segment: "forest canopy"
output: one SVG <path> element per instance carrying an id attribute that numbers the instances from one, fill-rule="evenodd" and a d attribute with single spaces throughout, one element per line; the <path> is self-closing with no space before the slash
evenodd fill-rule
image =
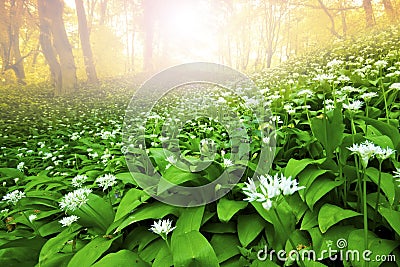
<path id="1" fill-rule="evenodd" d="M 56 94 L 62 94 L 76 90 L 79 81 L 97 82 L 99 78 L 114 77 L 129 74 L 145 73 L 150 74 L 169 66 L 187 62 L 202 61 L 213 62 L 227 65 L 244 72 L 252 72 L 265 69 L 334 42 L 353 38 L 360 33 L 368 34 L 372 29 L 379 29 L 398 22 L 400 5 L 399 0 L 256 0 L 252 1 L 238 0 L 131 0 L 0 0 L 0 63 L 1 71 L 0 84 L 5 85 L 17 83 L 21 85 L 51 82 L 56 89 Z"/>

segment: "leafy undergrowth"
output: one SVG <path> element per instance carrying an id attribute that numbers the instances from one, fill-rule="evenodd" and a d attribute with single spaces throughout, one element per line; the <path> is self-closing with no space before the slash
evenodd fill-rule
<path id="1" fill-rule="evenodd" d="M 82 89 L 74 96 L 55 98 L 44 87 L 1 88 L 0 111 L 0 163 L 1 201 L 0 260 L 2 266 L 232 266 L 364 266 L 363 250 L 371 250 L 369 266 L 379 266 L 385 259 L 387 266 L 395 266 L 399 258 L 400 210 L 399 203 L 400 191 L 398 186 L 400 138 L 399 127 L 400 105 L 398 99 L 400 87 L 400 34 L 398 28 L 392 28 L 373 36 L 336 44 L 330 51 L 303 58 L 267 72 L 252 75 L 261 92 L 252 99 L 243 99 L 221 89 L 195 90 L 185 98 L 179 93 L 171 94 L 148 114 L 146 124 L 140 117 L 129 120 L 128 129 L 142 129 L 144 134 L 126 144 L 123 140 L 125 110 L 137 85 L 121 79 Z M 225 173 L 234 176 L 239 170 L 244 173 L 238 183 L 220 200 L 203 206 L 187 208 L 168 205 L 150 198 L 138 185 L 134 178 L 149 174 L 145 154 L 150 159 L 153 171 L 173 183 L 190 187 L 209 183 Z M 163 134 L 164 126 L 180 120 L 178 115 L 194 113 L 199 106 L 215 112 L 212 119 L 201 116 L 182 121 L 183 130 L 172 139 Z M 231 118 L 239 119 L 249 140 L 237 143 L 230 141 L 230 127 L 222 123 Z M 263 124 L 256 120 L 245 104 L 255 104 L 271 111 L 270 119 Z M 275 146 L 273 164 L 263 161 L 261 150 L 272 141 Z M 256 189 L 248 177 L 261 178 Z M 173 140 L 179 147 L 181 154 L 173 154 Z M 195 169 L 199 162 L 206 164 L 201 170 Z M 263 136 L 264 129 L 269 129 L 270 136 Z M 305 256 L 294 259 L 296 254 Z M 247 153 L 249 161 L 243 160 Z"/>

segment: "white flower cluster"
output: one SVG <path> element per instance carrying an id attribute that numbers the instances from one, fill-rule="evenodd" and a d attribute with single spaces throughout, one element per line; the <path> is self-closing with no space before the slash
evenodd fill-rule
<path id="1" fill-rule="evenodd" d="M 80 188 L 78 189 L 77 189 L 72 192 L 70 192 L 62 198 L 62 199 L 59 203 L 59 205 L 61 209 L 66 211 L 68 210 L 73 211 L 80 207 L 88 201 L 88 197 L 92 190 L 88 188 Z"/>
<path id="2" fill-rule="evenodd" d="M 109 187 L 111 187 L 117 184 L 116 177 L 114 175 L 110 174 L 105 174 L 105 175 L 96 179 L 96 183 L 97 183 L 99 187 L 103 188 L 103 192 L 104 191 Z"/>
<path id="3" fill-rule="evenodd" d="M 9 193 L 4 196 L 3 195 L 2 201 L 5 201 L 10 204 L 16 205 L 18 201 L 24 197 L 26 197 L 24 192 L 18 191 L 20 190 L 16 190 Z"/>
<path id="4" fill-rule="evenodd" d="M 76 187 L 77 188 L 83 187 L 81 186 L 87 181 L 88 177 L 85 175 L 78 175 L 74 177 L 71 182 L 72 186 Z"/>
<path id="5" fill-rule="evenodd" d="M 79 217 L 75 215 L 70 215 L 72 216 L 64 217 L 60 220 L 59 221 L 60 224 L 62 224 L 62 227 L 69 227 L 72 223 L 76 222 L 79 218 Z"/>
<path id="6" fill-rule="evenodd" d="M 261 175 L 259 178 L 260 184 L 258 188 L 254 181 L 250 178 L 248 179 L 248 183 L 244 182 L 246 186 L 242 189 L 244 194 L 248 197 L 244 201 L 254 202 L 252 201 L 262 202 L 262 206 L 267 210 L 270 210 L 273 204 L 273 201 L 278 201 L 281 196 L 291 195 L 300 190 L 306 188 L 303 186 L 299 187 L 297 181 L 291 179 L 291 177 L 286 178 L 283 174 L 279 175 L 278 173 L 273 176 L 269 175 L 265 176 Z"/>
<path id="7" fill-rule="evenodd" d="M 369 160 L 376 156 L 378 160 L 382 161 L 392 156 L 395 152 L 396 151 L 388 147 L 387 148 L 383 148 L 374 144 L 368 140 L 363 143 L 359 144 L 353 144 L 353 146 L 347 148 L 349 149 L 349 150 L 358 155 L 361 159 L 364 168 L 366 168 L 368 164 Z"/>
<path id="8" fill-rule="evenodd" d="M 159 220 L 157 223 L 155 220 L 152 226 L 149 230 L 152 231 L 152 232 L 162 236 L 162 237 L 166 237 L 166 235 L 174 230 L 177 227 L 172 227 L 172 220 L 171 222 L 168 218 L 167 220 Z"/>

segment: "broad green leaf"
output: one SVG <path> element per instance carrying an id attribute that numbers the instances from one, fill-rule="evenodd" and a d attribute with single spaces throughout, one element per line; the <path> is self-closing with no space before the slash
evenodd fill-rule
<path id="1" fill-rule="evenodd" d="M 176 235 L 172 234 L 171 247 L 172 249 L 174 266 L 178 267 L 185 266 L 197 266 L 201 267 L 204 266 L 210 267 L 215 266 L 219 266 L 219 262 L 217 257 L 212 247 L 205 237 L 197 231 L 192 231 L 185 234 Z"/>
<path id="2" fill-rule="evenodd" d="M 199 231 L 203 217 L 205 206 L 201 206 L 199 207 L 188 207 L 183 209 L 176 223 L 176 228 L 174 231 L 178 234 L 182 234 L 195 230 L 195 231 Z"/>
<path id="3" fill-rule="evenodd" d="M 76 253 L 72 258 L 67 267 L 81 266 L 83 267 L 90 266 L 98 259 L 100 258 L 102 254 L 106 252 L 110 247 L 115 239 L 119 238 L 119 236 L 109 239 L 102 237 L 97 237 L 92 240 L 85 246 Z"/>
<path id="4" fill-rule="evenodd" d="M 166 245 L 162 247 L 157 254 L 152 265 L 154 267 L 158 267 L 173 266 L 173 258 L 170 250 Z"/>
<path id="5" fill-rule="evenodd" d="M 88 197 L 88 201 L 79 208 L 74 211 L 70 213 L 80 217 L 79 222 L 82 226 L 93 227 L 97 231 L 104 234 L 109 226 L 111 225 L 114 219 L 114 212 L 112 207 L 110 203 L 99 196 L 95 194 L 91 193 Z"/>
<path id="6" fill-rule="evenodd" d="M 129 225 L 136 222 L 148 219 L 160 219 L 164 217 L 169 214 L 172 214 L 177 215 L 180 209 L 180 208 L 162 203 L 158 202 L 154 202 L 156 203 L 149 204 L 142 207 L 138 209 L 134 212 L 119 225 L 115 232 L 119 232 L 120 231 Z"/>
<path id="7" fill-rule="evenodd" d="M 337 206 L 326 203 L 321 208 L 318 214 L 318 219 L 319 227 L 322 233 L 324 233 L 332 226 L 345 219 L 347 219 L 356 216 L 363 215 L 354 211 L 343 209 Z"/>
<path id="8" fill-rule="evenodd" d="M 313 164 L 320 164 L 324 162 L 326 160 L 324 159 L 315 160 L 307 158 L 306 159 L 298 160 L 291 158 L 293 159 L 290 159 L 286 166 L 284 173 L 286 177 L 292 176 L 290 177 L 295 178 L 296 178 L 298 174 L 302 172 L 308 165 Z"/>
<path id="9" fill-rule="evenodd" d="M 47 260 L 51 258 L 61 250 L 64 246 L 67 241 L 71 240 L 78 234 L 78 230 L 80 230 L 81 226 L 76 224 L 75 223 L 56 236 L 48 240 L 43 246 L 40 253 L 39 258 L 39 264 L 45 264 Z"/>
<path id="10" fill-rule="evenodd" d="M 114 221 L 116 221 L 120 219 L 132 211 L 137 207 L 150 198 L 143 190 L 132 188 L 125 194 L 120 203 L 117 210 Z"/>
<path id="11" fill-rule="evenodd" d="M 316 179 L 320 176 L 328 172 L 327 170 L 319 169 L 315 167 L 307 167 L 303 172 L 299 174 L 299 178 L 298 181 L 300 186 L 305 186 L 305 189 L 299 191 L 300 196 L 303 200 L 304 201 L 306 193 L 311 187 L 311 186 Z"/>
<path id="12" fill-rule="evenodd" d="M 386 123 L 386 122 L 373 119 L 361 116 L 356 116 L 360 119 L 364 121 L 369 125 L 371 125 L 374 127 L 384 135 L 388 136 L 391 139 L 395 149 L 398 150 L 400 147 L 400 134 L 397 128 L 393 126 Z"/>
<path id="13" fill-rule="evenodd" d="M 241 201 L 228 200 L 226 197 L 220 199 L 217 205 L 217 209 L 218 217 L 222 222 L 227 222 L 240 210 L 245 208 L 248 204 L 247 202 Z"/>
<path id="14" fill-rule="evenodd" d="M 91 266 L 94 267 L 101 267 L 122 266 L 129 266 L 146 267 L 151 265 L 145 262 L 134 252 L 127 250 L 120 250 L 119 252 L 113 253 L 108 254 L 105 256 L 100 260 Z"/>
<path id="15" fill-rule="evenodd" d="M 399 246 L 400 243 L 397 241 L 388 240 L 379 238 L 375 236 L 372 232 L 368 232 L 368 248 L 366 248 L 372 252 L 372 254 L 367 255 L 370 259 L 369 263 L 369 267 L 376 267 L 380 266 L 383 262 L 375 261 L 376 256 L 385 256 L 390 254 L 395 248 Z M 362 256 L 362 254 L 365 250 L 363 229 L 359 229 L 350 233 L 348 240 L 348 249 L 354 251 L 358 251 L 360 256 L 360 262 L 356 259 L 351 260 L 354 267 L 364 266 L 365 262 Z"/>
<path id="16" fill-rule="evenodd" d="M 237 228 L 239 240 L 243 247 L 247 247 L 261 232 L 264 228 L 266 223 L 265 222 L 263 218 L 256 214 L 252 214 L 250 215 L 239 215 L 238 220 Z"/>
<path id="17" fill-rule="evenodd" d="M 321 178 L 313 182 L 313 183 L 307 191 L 305 197 L 307 205 L 312 209 L 318 200 L 319 200 L 336 187 L 341 185 L 344 182 L 340 181 L 333 181 L 329 178 L 321 177 Z"/>
<path id="18" fill-rule="evenodd" d="M 237 247 L 241 245 L 240 244 L 237 237 L 235 235 L 221 234 L 214 234 L 210 242 L 213 248 L 218 259 L 219 263 L 221 263 L 241 253 Z"/>
<path id="19" fill-rule="evenodd" d="M 316 117 L 311 119 L 311 129 L 314 135 L 318 140 L 324 147 L 328 158 L 333 158 L 333 153 L 337 147 L 341 144 L 343 138 L 343 134 L 345 127 L 343 123 L 343 117 L 340 109 L 336 108 L 331 115 L 325 116 L 321 118 Z"/>
<path id="20" fill-rule="evenodd" d="M 385 194 L 390 204 L 394 203 L 396 193 L 395 192 L 395 186 L 393 176 L 390 174 L 382 172 L 381 175 L 381 188 L 382 190 Z M 379 176 L 379 170 L 375 168 L 372 167 L 368 167 L 366 171 L 366 175 L 376 184 L 378 184 Z"/>
<path id="21" fill-rule="evenodd" d="M 315 208 L 313 211 L 309 210 L 306 212 L 303 218 L 301 225 L 300 230 L 309 230 L 313 228 L 318 225 L 318 212 Z"/>
<path id="22" fill-rule="evenodd" d="M 400 212 L 395 210 L 389 209 L 384 207 L 380 207 L 379 210 L 380 213 L 386 220 L 395 232 L 399 235 L 400 235 Z"/>

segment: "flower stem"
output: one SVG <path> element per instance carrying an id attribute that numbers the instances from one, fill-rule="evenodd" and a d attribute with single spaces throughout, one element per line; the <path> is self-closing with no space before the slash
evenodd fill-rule
<path id="1" fill-rule="evenodd" d="M 278 212 L 277 212 L 276 208 L 273 208 L 273 209 L 278 220 L 282 227 L 282 228 L 286 228 L 285 227 L 280 217 Z M 297 247 L 293 240 L 291 238 L 289 233 L 288 238 L 288 239 L 293 248 L 293 249 L 297 251 Z M 301 267 L 305 267 L 305 266 L 303 262 L 301 257 L 299 257 L 299 260 L 298 258 Z"/>
<path id="2" fill-rule="evenodd" d="M 364 233 L 364 248 L 366 252 L 368 249 L 368 220 L 367 201 L 367 185 L 365 175 L 365 167 L 363 167 L 362 179 L 363 181 L 363 215 Z M 364 266 L 368 267 L 368 262 L 366 261 Z"/>
<path id="3" fill-rule="evenodd" d="M 374 228 L 375 230 L 377 226 L 378 216 L 378 211 L 380 199 L 381 185 L 381 180 L 382 164 L 382 160 L 379 160 L 379 167 L 378 182 L 377 199 L 376 197 L 375 212 L 374 224 Z"/>

